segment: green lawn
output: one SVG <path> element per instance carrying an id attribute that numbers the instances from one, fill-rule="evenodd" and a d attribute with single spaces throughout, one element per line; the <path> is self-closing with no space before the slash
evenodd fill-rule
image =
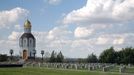
<path id="1" fill-rule="evenodd" d="M 111 73 L 105 72 L 107 73 L 103 72 L 97 72 L 93 71 L 95 72 L 91 71 L 93 72 L 89 71 L 77 70 L 67 70 L 53 69 L 39 68 L 0 68 L 0 75 L 128 75 L 130 74 L 125 74 L 115 73 Z"/>

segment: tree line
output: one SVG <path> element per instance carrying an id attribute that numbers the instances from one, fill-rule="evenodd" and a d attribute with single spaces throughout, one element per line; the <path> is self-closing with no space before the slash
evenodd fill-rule
<path id="1" fill-rule="evenodd" d="M 97 57 L 95 54 L 92 54 L 87 57 L 87 62 L 94 63 L 98 63 L 96 62 L 103 63 L 110 63 L 125 64 L 134 64 L 134 48 L 131 47 L 123 48 L 119 51 L 115 51 L 114 47 L 111 47 L 107 49 L 102 52 L 98 58 Z"/>
<path id="2" fill-rule="evenodd" d="M 134 64 L 134 48 L 130 47 L 123 48 L 119 51 L 115 50 L 114 47 L 110 47 L 110 48 L 104 50 L 98 57 L 94 54 L 93 53 L 87 56 L 87 58 L 78 58 L 76 59 L 78 60 L 74 59 L 69 60 L 71 59 L 65 59 L 64 56 L 61 51 L 58 53 L 54 51 L 53 50 L 51 54 L 50 57 L 46 58 L 49 59 L 45 62 L 55 63 L 70 62 L 85 63 L 110 63 L 125 64 Z M 16 56 L 17 57 L 13 57 L 13 51 L 12 49 L 9 51 L 10 55 L 11 56 L 8 56 L 4 54 L 5 55 L 1 54 L 0 55 L 0 62 L 3 61 L 8 61 L 8 59 L 12 60 L 14 58 L 19 58 Z M 42 62 L 43 60 L 43 58 L 44 52 L 42 49 L 41 53 L 42 57 Z M 44 60 L 46 60 L 45 58 Z"/>
<path id="3" fill-rule="evenodd" d="M 100 56 L 97 57 L 94 53 L 93 55 L 93 53 L 87 56 L 87 58 L 83 59 L 85 58 L 79 58 L 74 62 L 83 63 L 110 63 L 125 64 L 134 64 L 134 48 L 130 47 L 123 48 L 119 51 L 115 50 L 114 47 L 110 47 L 110 48 L 104 50 L 100 55 Z M 56 54 L 54 51 L 51 53 L 50 62 L 64 62 L 68 60 L 66 59 L 64 59 L 64 57 L 61 52 L 56 56 Z"/>

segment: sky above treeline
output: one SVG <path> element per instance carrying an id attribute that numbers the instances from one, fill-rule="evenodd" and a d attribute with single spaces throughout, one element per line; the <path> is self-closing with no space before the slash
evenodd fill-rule
<path id="1" fill-rule="evenodd" d="M 134 0 L 0 0 L 0 53 L 3 54 L 9 54 L 9 49 L 13 49 L 15 55 L 19 55 L 19 40 L 18 42 L 19 37 L 23 34 L 23 27 L 24 23 L 27 19 L 31 21 L 32 27 L 32 32 L 36 39 L 36 44 L 37 56 L 41 56 L 40 51 L 43 50 L 50 53 L 54 50 L 58 52 L 61 51 L 65 57 L 78 58 L 84 58 L 88 56 L 86 55 L 93 53 L 99 56 L 102 51 L 112 46 L 114 46 L 115 50 L 118 51 L 122 49 L 120 48 L 131 47 L 129 46 L 134 47 Z"/>

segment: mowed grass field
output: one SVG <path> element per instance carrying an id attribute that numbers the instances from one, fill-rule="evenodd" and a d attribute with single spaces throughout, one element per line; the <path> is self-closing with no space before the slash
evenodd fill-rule
<path id="1" fill-rule="evenodd" d="M 100 71 L 96 72 L 98 71 L 94 72 L 96 71 L 91 71 L 77 70 L 67 70 L 57 69 L 53 69 L 39 68 L 0 68 L 0 75 L 134 75 L 132 74 L 126 74 L 114 73 L 110 72 L 112 73 L 106 72 L 98 72 Z"/>

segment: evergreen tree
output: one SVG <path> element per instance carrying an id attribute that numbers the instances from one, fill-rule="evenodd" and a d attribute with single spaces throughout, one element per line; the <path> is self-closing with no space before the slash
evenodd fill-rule
<path id="1" fill-rule="evenodd" d="M 56 53 L 53 51 L 52 51 L 50 59 L 51 64 L 52 63 L 56 62 Z"/>
<path id="2" fill-rule="evenodd" d="M 63 63 L 64 57 L 61 51 L 60 51 L 57 56 L 57 62 L 61 63 L 62 61 Z"/>
<path id="3" fill-rule="evenodd" d="M 99 58 L 100 62 L 103 63 L 115 63 L 116 58 L 116 54 L 114 48 L 112 46 L 111 48 L 104 50 L 101 54 Z"/>
<path id="4" fill-rule="evenodd" d="M 92 53 L 91 55 L 88 55 L 87 60 L 88 63 L 97 63 L 98 61 L 97 56 Z"/>
<path id="5" fill-rule="evenodd" d="M 126 64 L 134 64 L 134 48 L 130 47 L 126 47 L 128 48 L 123 48 L 122 50 L 118 52 L 119 55 L 117 56 L 121 59 L 117 62 L 121 63 Z"/>

